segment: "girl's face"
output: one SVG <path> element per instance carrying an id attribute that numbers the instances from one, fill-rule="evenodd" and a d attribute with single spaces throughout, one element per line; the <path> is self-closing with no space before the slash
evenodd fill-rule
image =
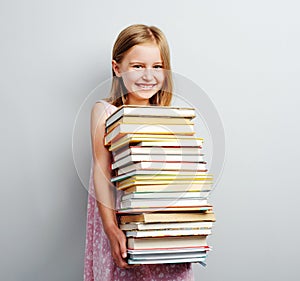
<path id="1" fill-rule="evenodd" d="M 112 60 L 112 66 L 115 73 L 118 77 L 122 77 L 125 86 L 128 92 L 128 103 L 131 104 L 142 105 L 149 104 L 149 99 L 162 88 L 165 77 L 163 69 L 163 64 L 158 46 L 155 44 L 147 43 L 149 44 L 141 44 L 133 46 L 125 55 L 121 63 L 117 63 L 116 61 Z"/>

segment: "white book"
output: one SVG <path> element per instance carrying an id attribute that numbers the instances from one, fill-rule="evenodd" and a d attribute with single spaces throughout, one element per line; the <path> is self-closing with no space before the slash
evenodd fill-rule
<path id="1" fill-rule="evenodd" d="M 210 205 L 207 205 L 203 206 L 198 206 L 180 207 L 182 206 L 176 207 L 169 206 L 165 207 L 159 207 L 133 208 L 127 208 L 119 209 L 116 211 L 120 214 L 137 214 L 151 212 L 175 212 L 194 211 L 199 212 L 210 211 L 212 210 L 212 206 Z"/>
<path id="2" fill-rule="evenodd" d="M 138 238 L 130 237 L 127 239 L 128 243 L 128 249 L 140 249 L 138 250 L 147 249 L 177 248 L 188 247 L 196 247 L 207 246 L 206 236 L 176 236 L 172 237 L 168 237 L 168 239 L 167 239 L 163 237 L 156 238 L 158 237 L 152 238 Z"/>
<path id="3" fill-rule="evenodd" d="M 143 230 L 164 229 L 169 229 L 190 228 L 212 228 L 213 224 L 213 222 L 199 221 L 195 221 L 197 222 L 180 222 L 160 223 L 147 223 L 135 222 L 123 224 L 120 224 L 119 226 L 121 230 Z"/>
<path id="4" fill-rule="evenodd" d="M 200 171 L 204 172 L 207 171 L 206 165 L 205 161 L 204 163 L 196 162 L 172 162 L 146 161 L 142 161 L 140 162 L 133 163 L 122 167 L 117 170 L 117 175 L 119 175 L 131 172 L 135 170 L 154 170 L 161 171 L 165 170 L 190 171 Z"/>
<path id="5" fill-rule="evenodd" d="M 176 248 L 171 248 L 153 249 L 129 249 L 128 248 L 127 253 L 133 256 L 144 255 L 148 255 L 155 254 L 153 255 L 166 254 L 186 253 L 198 253 L 200 254 L 206 252 L 211 251 L 211 246 L 202 246 L 198 247 L 194 247 L 190 248 L 186 247 Z"/>
<path id="6" fill-rule="evenodd" d="M 192 140 L 188 139 L 178 138 L 178 139 L 162 140 L 142 140 L 142 141 L 137 143 L 137 145 L 142 146 L 161 146 L 186 147 L 190 147 L 203 146 L 203 140 L 193 139 Z"/>
<path id="7" fill-rule="evenodd" d="M 129 155 L 121 159 L 120 159 L 112 164 L 112 169 L 114 169 L 122 167 L 128 165 L 132 165 L 134 161 L 135 162 L 158 162 L 163 163 L 160 165 L 163 165 L 167 167 L 169 163 L 165 163 L 168 162 L 179 162 L 176 164 L 180 166 L 181 162 L 197 163 L 202 162 L 204 161 L 203 154 L 191 155 L 162 155 L 158 154 L 144 155 L 143 154 L 139 155 L 135 154 L 136 155 Z"/>
<path id="8" fill-rule="evenodd" d="M 151 146 L 184 147 L 203 147 L 203 138 L 199 138 L 192 136 L 179 135 L 153 134 L 127 134 L 122 137 L 118 139 L 111 142 L 111 146 L 109 148 L 110 151 L 116 151 L 125 147 L 131 144 L 135 144 L 139 146 Z"/>
<path id="9" fill-rule="evenodd" d="M 120 207 L 121 209 L 130 208 L 145 208 L 149 207 L 153 208 L 160 207 L 166 207 L 170 206 L 179 207 L 186 207 L 184 206 L 191 207 L 203 206 L 207 205 L 207 200 L 205 199 L 157 199 L 153 200 L 145 199 L 132 199 L 130 200 L 121 201 L 120 203 Z"/>
<path id="10" fill-rule="evenodd" d="M 150 260 L 165 259 L 169 259 L 188 258 L 200 258 L 200 257 L 204 258 L 207 256 L 207 252 L 205 251 L 198 252 L 200 251 L 196 252 L 186 252 L 188 253 L 183 252 L 179 253 L 174 252 L 161 254 L 145 254 L 141 255 L 129 254 L 129 259 L 138 261 L 139 260 Z"/>
<path id="11" fill-rule="evenodd" d="M 153 154 L 166 155 L 200 155 L 201 153 L 201 148 L 197 147 L 163 147 L 155 146 L 151 147 L 147 146 L 148 147 L 138 146 L 131 146 L 128 148 L 124 149 L 121 151 L 117 151 L 113 153 L 114 162 L 128 155 L 138 154 L 155 155 Z"/>
<path id="12" fill-rule="evenodd" d="M 191 258 L 173 259 L 164 259 L 158 260 L 160 259 L 152 260 L 136 260 L 128 259 L 128 264 L 156 264 L 179 263 L 184 263 L 188 262 L 189 263 L 195 263 L 199 262 L 201 263 L 205 262 L 206 258 L 198 257 L 200 258 Z"/>
<path id="13" fill-rule="evenodd" d="M 211 229 L 168 229 L 166 230 L 144 230 L 146 231 L 140 230 L 134 230 L 126 231 L 126 237 L 151 237 L 180 236 L 202 235 L 210 235 L 211 233 Z"/>
<path id="14" fill-rule="evenodd" d="M 130 187 L 126 188 L 121 187 L 124 189 L 124 194 L 129 194 L 133 192 L 186 192 L 208 192 L 212 190 L 213 182 L 209 183 L 203 182 L 204 183 L 199 183 L 185 182 L 187 183 L 169 184 L 151 184 L 147 185 L 143 184 L 139 185 L 134 185 Z"/>
<path id="15" fill-rule="evenodd" d="M 189 192 L 190 191 L 178 192 L 168 192 L 166 189 L 166 192 L 136 192 L 128 194 L 124 194 L 122 197 L 122 200 L 139 199 L 162 199 L 166 198 L 166 199 L 170 198 L 174 199 L 183 198 L 197 198 L 206 199 L 210 192 L 211 191 L 196 191 L 198 192 L 193 191 Z"/>

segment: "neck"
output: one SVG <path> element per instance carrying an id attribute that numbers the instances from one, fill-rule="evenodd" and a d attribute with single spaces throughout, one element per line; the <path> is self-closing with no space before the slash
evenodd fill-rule
<path id="1" fill-rule="evenodd" d="M 128 97 L 127 104 L 130 105 L 144 105 L 149 106 L 151 105 L 149 99 L 137 99 L 129 95 Z"/>

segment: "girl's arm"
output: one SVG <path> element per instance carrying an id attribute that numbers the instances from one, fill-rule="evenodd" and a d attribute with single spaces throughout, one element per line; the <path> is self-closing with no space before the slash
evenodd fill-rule
<path id="1" fill-rule="evenodd" d="M 115 188 L 110 181 L 111 177 L 111 154 L 104 145 L 105 123 L 106 118 L 105 107 L 102 103 L 96 103 L 93 108 L 91 116 L 91 134 L 93 158 L 93 179 L 99 214 L 102 219 L 104 230 L 110 242 L 112 256 L 116 265 L 122 268 L 127 268 L 129 267 L 123 258 L 126 258 L 126 238 L 123 232 L 119 229 L 116 217 L 115 206 Z"/>

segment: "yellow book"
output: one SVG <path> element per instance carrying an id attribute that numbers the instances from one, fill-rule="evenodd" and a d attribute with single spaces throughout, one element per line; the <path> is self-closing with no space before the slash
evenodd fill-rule
<path id="1" fill-rule="evenodd" d="M 171 124 L 167 125 L 159 124 L 153 125 L 131 124 L 120 124 L 104 136 L 104 144 L 106 145 L 110 144 L 112 140 L 118 139 L 127 134 L 151 134 L 158 135 L 162 134 L 169 135 L 183 135 L 192 136 L 195 134 L 193 125 L 183 125 Z"/>
<path id="2" fill-rule="evenodd" d="M 164 178 L 160 179 L 148 178 L 148 179 L 137 177 L 132 177 L 130 178 L 116 183 L 117 188 L 120 189 L 124 189 L 132 186 L 139 185 L 176 185 L 180 184 L 185 187 L 187 188 L 193 183 L 204 183 L 204 182 L 212 184 L 213 180 L 213 178 L 212 177 L 208 177 L 188 178 L 189 179 L 177 177 L 175 178 Z"/>
<path id="3" fill-rule="evenodd" d="M 202 171 L 190 170 L 192 171 L 184 170 L 135 170 L 130 172 L 116 176 L 111 179 L 112 182 L 117 182 L 124 181 L 130 178 L 137 177 L 135 178 L 142 177 L 139 179 L 152 180 L 158 180 L 162 179 L 169 180 L 174 180 L 178 179 L 181 180 L 185 179 L 188 180 L 192 179 L 191 180 L 207 175 L 207 170 Z"/>
<path id="4" fill-rule="evenodd" d="M 152 223 L 175 222 L 185 222 L 206 221 L 210 221 L 214 222 L 216 221 L 215 214 L 211 211 L 207 211 L 209 212 L 190 212 L 186 213 L 182 212 L 172 213 L 146 213 L 131 215 L 123 215 L 119 218 L 122 224 L 134 222 L 147 223 Z"/>
<path id="5" fill-rule="evenodd" d="M 188 118 L 192 119 L 196 116 L 194 108 L 183 107 L 165 106 L 142 106 L 128 105 L 124 105 L 119 108 L 111 115 L 107 118 L 106 123 L 106 127 L 108 127 L 112 124 L 117 121 L 123 116 L 136 116 L 141 118 L 148 117 L 160 117 L 164 116 L 165 117 L 184 118 Z"/>
<path id="6" fill-rule="evenodd" d="M 108 133 L 109 132 L 120 124 L 176 124 L 189 125 L 193 125 L 193 124 L 190 119 L 186 118 L 166 117 L 158 117 L 160 116 L 154 117 L 146 117 L 128 116 L 123 116 L 122 118 L 117 121 L 106 128 L 106 132 Z"/>

